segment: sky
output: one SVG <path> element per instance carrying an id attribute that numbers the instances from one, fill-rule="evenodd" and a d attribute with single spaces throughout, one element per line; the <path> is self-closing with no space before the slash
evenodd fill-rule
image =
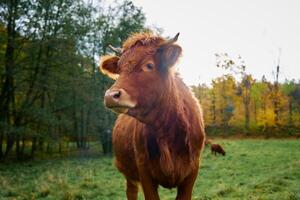
<path id="1" fill-rule="evenodd" d="M 228 53 L 231 57 L 236 58 L 240 55 L 246 63 L 246 72 L 251 73 L 255 78 L 260 79 L 264 75 L 270 80 L 274 80 L 272 73 L 275 69 L 279 58 L 280 70 L 281 70 L 279 78 L 282 82 L 286 79 L 300 79 L 300 0 L 294 0 L 204 0 L 162 0 L 158 1 L 152 0 L 133 0 L 134 4 L 142 8 L 146 16 L 148 26 L 156 26 L 164 30 L 163 36 L 175 36 L 176 32 L 180 32 L 178 43 L 183 49 L 183 54 L 178 64 L 178 69 L 185 82 L 189 85 L 196 85 L 200 83 L 210 84 L 211 80 L 228 72 L 216 67 L 216 62 L 215 53 Z"/>

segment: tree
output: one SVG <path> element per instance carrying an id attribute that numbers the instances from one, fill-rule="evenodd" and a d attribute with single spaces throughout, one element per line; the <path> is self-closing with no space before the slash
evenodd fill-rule
<path id="1" fill-rule="evenodd" d="M 250 102 L 251 98 L 250 97 L 251 87 L 253 83 L 253 79 L 251 75 L 246 73 L 246 66 L 244 60 L 242 60 L 241 56 L 238 56 L 237 60 L 230 58 L 228 54 L 224 53 L 225 54 L 215 54 L 217 59 L 217 67 L 223 68 L 231 71 L 233 74 L 240 75 L 242 80 L 241 79 L 241 83 L 237 84 L 239 85 L 237 89 L 237 95 L 242 97 L 244 106 L 245 125 L 245 130 L 247 131 L 249 130 L 250 120 Z"/>
<path id="2" fill-rule="evenodd" d="M 208 133 L 222 131 L 222 134 L 225 134 L 232 130 L 245 132 L 249 134 L 253 131 L 253 133 L 262 133 L 270 136 L 277 134 L 290 134 L 299 131 L 300 111 L 299 113 L 300 105 L 300 84 L 293 80 L 282 83 L 278 82 L 279 68 L 277 71 L 275 81 L 268 81 L 264 75 L 261 80 L 255 80 L 252 75 L 246 72 L 246 66 L 240 56 L 236 59 L 230 58 L 228 54 L 217 54 L 217 67 L 229 70 L 230 73 L 224 75 L 213 80 L 210 88 L 201 84 L 192 87 L 196 97 L 199 99 L 203 107 L 205 121 L 208 128 Z M 233 77 L 238 77 L 237 80 Z"/>
<path id="3" fill-rule="evenodd" d="M 15 148 L 18 157 L 22 157 L 26 144 L 31 144 L 31 153 L 32 157 L 37 150 L 43 150 L 46 143 L 47 150 L 51 151 L 53 144 L 57 144 L 62 152 L 62 143 L 66 140 L 74 140 L 78 148 L 83 149 L 88 148 L 88 141 L 100 138 L 105 147 L 105 152 L 111 152 L 111 135 L 107 135 L 107 129 L 111 129 L 115 115 L 103 107 L 103 96 L 105 91 L 113 82 L 98 72 L 97 66 L 99 55 L 109 53 L 108 44 L 119 45 L 132 33 L 145 30 L 145 17 L 141 9 L 137 7 L 129 0 L 121 1 L 108 7 L 101 2 L 96 5 L 82 0 L 47 0 L 35 1 L 12 0 L 0 2 L 0 70 L 1 74 L 0 91 L 0 157 L 4 158 Z M 104 140 L 101 135 L 106 135 Z"/>

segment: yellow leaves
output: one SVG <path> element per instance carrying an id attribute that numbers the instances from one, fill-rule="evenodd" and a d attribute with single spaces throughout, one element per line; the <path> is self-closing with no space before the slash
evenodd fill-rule
<path id="1" fill-rule="evenodd" d="M 270 108 L 267 109 L 259 110 L 257 117 L 257 125 L 260 126 L 266 127 L 271 126 L 275 126 L 275 115 L 274 111 Z"/>
<path id="2" fill-rule="evenodd" d="M 291 121 L 294 126 L 300 126 L 300 109 L 296 107 L 299 106 L 292 99 L 291 91 L 294 91 L 297 85 L 288 85 L 289 89 L 285 84 L 279 84 L 278 86 L 266 81 L 258 81 L 253 79 L 251 75 L 249 75 L 239 82 L 231 75 L 226 75 L 217 78 L 212 81 L 211 87 L 205 87 L 201 85 L 192 89 L 197 92 L 196 97 L 200 99 L 204 112 L 205 123 L 209 126 L 221 126 L 244 127 L 246 123 L 246 114 L 247 110 L 246 106 L 248 106 L 249 113 L 248 118 L 250 127 L 264 127 L 283 126 L 290 125 Z"/>

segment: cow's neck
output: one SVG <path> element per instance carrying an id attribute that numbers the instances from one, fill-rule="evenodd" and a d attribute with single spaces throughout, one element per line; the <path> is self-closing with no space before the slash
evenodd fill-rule
<path id="1" fill-rule="evenodd" d="M 159 159 L 160 167 L 161 171 L 172 181 L 176 180 L 176 174 L 180 173 L 175 166 L 175 162 L 187 162 L 183 159 L 189 159 L 193 167 L 197 166 L 198 154 L 194 147 L 200 144 L 199 136 L 194 137 L 191 133 L 197 132 L 192 127 L 197 125 L 197 110 L 191 110 L 192 108 L 197 109 L 196 102 L 188 88 L 184 85 L 182 81 L 177 78 L 172 81 L 166 91 L 165 98 L 163 97 L 161 102 L 159 102 L 154 110 L 159 111 L 153 114 L 153 125 L 146 125 L 145 135 L 147 139 L 147 149 L 150 159 L 154 160 Z M 182 159 L 181 161 L 173 159 L 180 154 Z"/>
<path id="2" fill-rule="evenodd" d="M 156 105 L 158 106 L 154 110 L 158 111 L 152 115 L 155 117 L 153 118 L 154 126 L 153 128 L 162 133 L 171 134 L 169 133 L 174 133 L 179 130 L 182 132 L 188 131 L 188 121 L 186 113 L 186 109 L 188 109 L 188 105 L 185 105 L 184 98 L 188 98 L 185 93 L 192 95 L 187 91 L 183 91 L 182 88 L 187 89 L 183 82 L 177 77 L 172 77 L 168 82 L 166 89 L 159 102 Z"/>

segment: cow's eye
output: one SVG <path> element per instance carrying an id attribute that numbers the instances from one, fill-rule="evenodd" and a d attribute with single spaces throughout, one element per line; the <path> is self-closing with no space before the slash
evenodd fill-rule
<path id="1" fill-rule="evenodd" d="M 146 66 L 148 70 L 153 70 L 154 66 L 153 63 L 147 63 Z"/>
<path id="2" fill-rule="evenodd" d="M 154 63 L 150 61 L 151 62 L 148 62 L 144 64 L 143 63 L 142 70 L 147 72 L 155 70 L 154 69 Z"/>

